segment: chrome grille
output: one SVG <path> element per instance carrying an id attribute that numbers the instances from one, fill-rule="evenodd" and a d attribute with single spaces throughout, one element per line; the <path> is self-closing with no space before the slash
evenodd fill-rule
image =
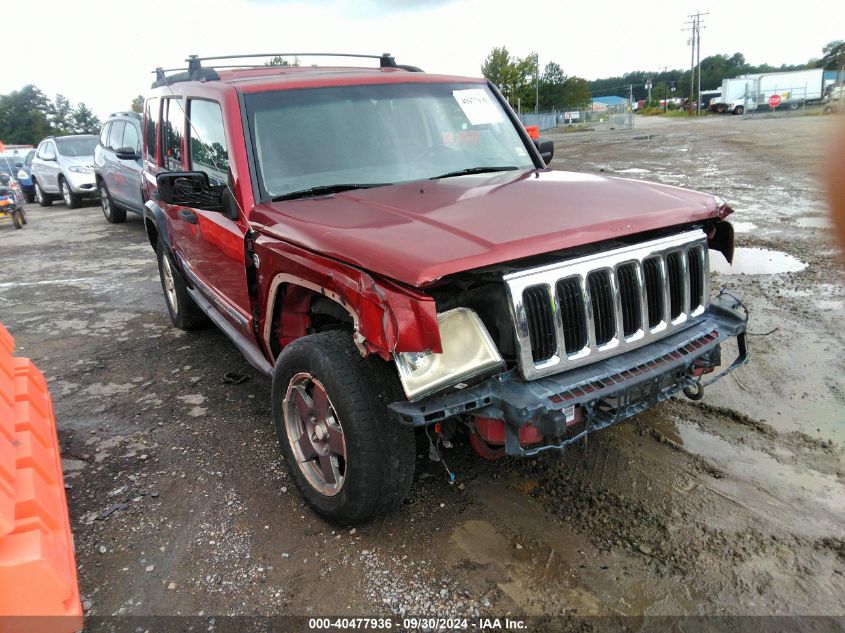
<path id="1" fill-rule="evenodd" d="M 663 337 L 704 313 L 709 291 L 708 261 L 706 237 L 702 231 L 690 231 L 678 235 L 590 255 L 565 262 L 505 275 L 515 323 L 521 372 L 525 378 L 532 379 L 559 372 L 627 351 Z"/>

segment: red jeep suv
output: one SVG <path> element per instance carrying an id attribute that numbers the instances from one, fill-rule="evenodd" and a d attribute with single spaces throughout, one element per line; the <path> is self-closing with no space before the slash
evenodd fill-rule
<path id="1" fill-rule="evenodd" d="M 709 252 L 733 259 L 733 229 L 724 218 L 732 211 L 719 197 L 654 183 L 548 169 L 554 148 L 550 141 L 532 140 L 495 86 L 482 79 L 428 74 L 384 54 L 371 67 L 209 66 L 195 56 L 175 74 L 159 70 L 144 115 L 145 227 L 157 256 L 168 311 L 174 326 L 189 330 L 208 318 L 223 330 L 253 366 L 272 377 L 273 420 L 286 462 L 302 495 L 319 514 L 340 525 L 364 521 L 401 503 L 413 482 L 416 428 L 425 427 L 435 459 L 456 433 L 466 433 L 477 453 L 488 458 L 562 450 L 586 434 L 632 416 L 678 392 L 697 399 L 721 362 L 721 343 L 735 336 L 738 353 L 722 374 L 746 362 L 745 315 L 740 300 L 724 290 L 710 297 Z"/>

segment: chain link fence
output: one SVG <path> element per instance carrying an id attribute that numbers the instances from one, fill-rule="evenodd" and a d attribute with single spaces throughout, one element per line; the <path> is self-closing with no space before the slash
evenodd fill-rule
<path id="1" fill-rule="evenodd" d="M 634 113 L 626 111 L 614 111 L 572 110 L 572 111 L 531 114 L 520 114 L 519 117 L 523 124 L 527 126 L 536 125 L 540 131 L 561 127 L 574 131 L 580 129 L 604 130 L 608 131 L 630 129 L 634 127 Z"/>

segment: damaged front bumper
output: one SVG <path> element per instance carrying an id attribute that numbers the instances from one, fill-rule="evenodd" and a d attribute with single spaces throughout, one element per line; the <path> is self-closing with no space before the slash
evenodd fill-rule
<path id="1" fill-rule="evenodd" d="M 390 405 L 392 411 L 403 424 L 424 427 L 462 414 L 505 421 L 504 447 L 506 454 L 527 456 L 546 450 L 560 450 L 588 434 L 633 416 L 667 399 L 682 389 L 699 390 L 747 362 L 746 330 L 747 315 L 739 299 L 724 291 L 712 300 L 706 312 L 688 327 L 647 346 L 582 367 L 531 381 L 525 381 L 515 369 L 502 373 L 464 390 L 415 402 L 397 402 Z M 705 382 L 700 381 L 701 373 L 721 365 L 721 343 L 734 336 L 737 340 L 738 354 L 731 364 Z M 525 447 L 520 441 L 520 430 L 529 425 L 535 427 L 544 440 Z"/>

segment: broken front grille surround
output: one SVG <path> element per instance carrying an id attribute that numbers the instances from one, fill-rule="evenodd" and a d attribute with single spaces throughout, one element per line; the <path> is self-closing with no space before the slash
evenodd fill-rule
<path id="1" fill-rule="evenodd" d="M 706 234 L 699 229 L 668 237 L 601 252 L 558 263 L 516 272 L 504 276 L 516 332 L 519 370 L 525 379 L 531 380 L 577 367 L 639 347 L 662 338 L 702 316 L 707 308 L 709 293 L 709 263 Z"/>

